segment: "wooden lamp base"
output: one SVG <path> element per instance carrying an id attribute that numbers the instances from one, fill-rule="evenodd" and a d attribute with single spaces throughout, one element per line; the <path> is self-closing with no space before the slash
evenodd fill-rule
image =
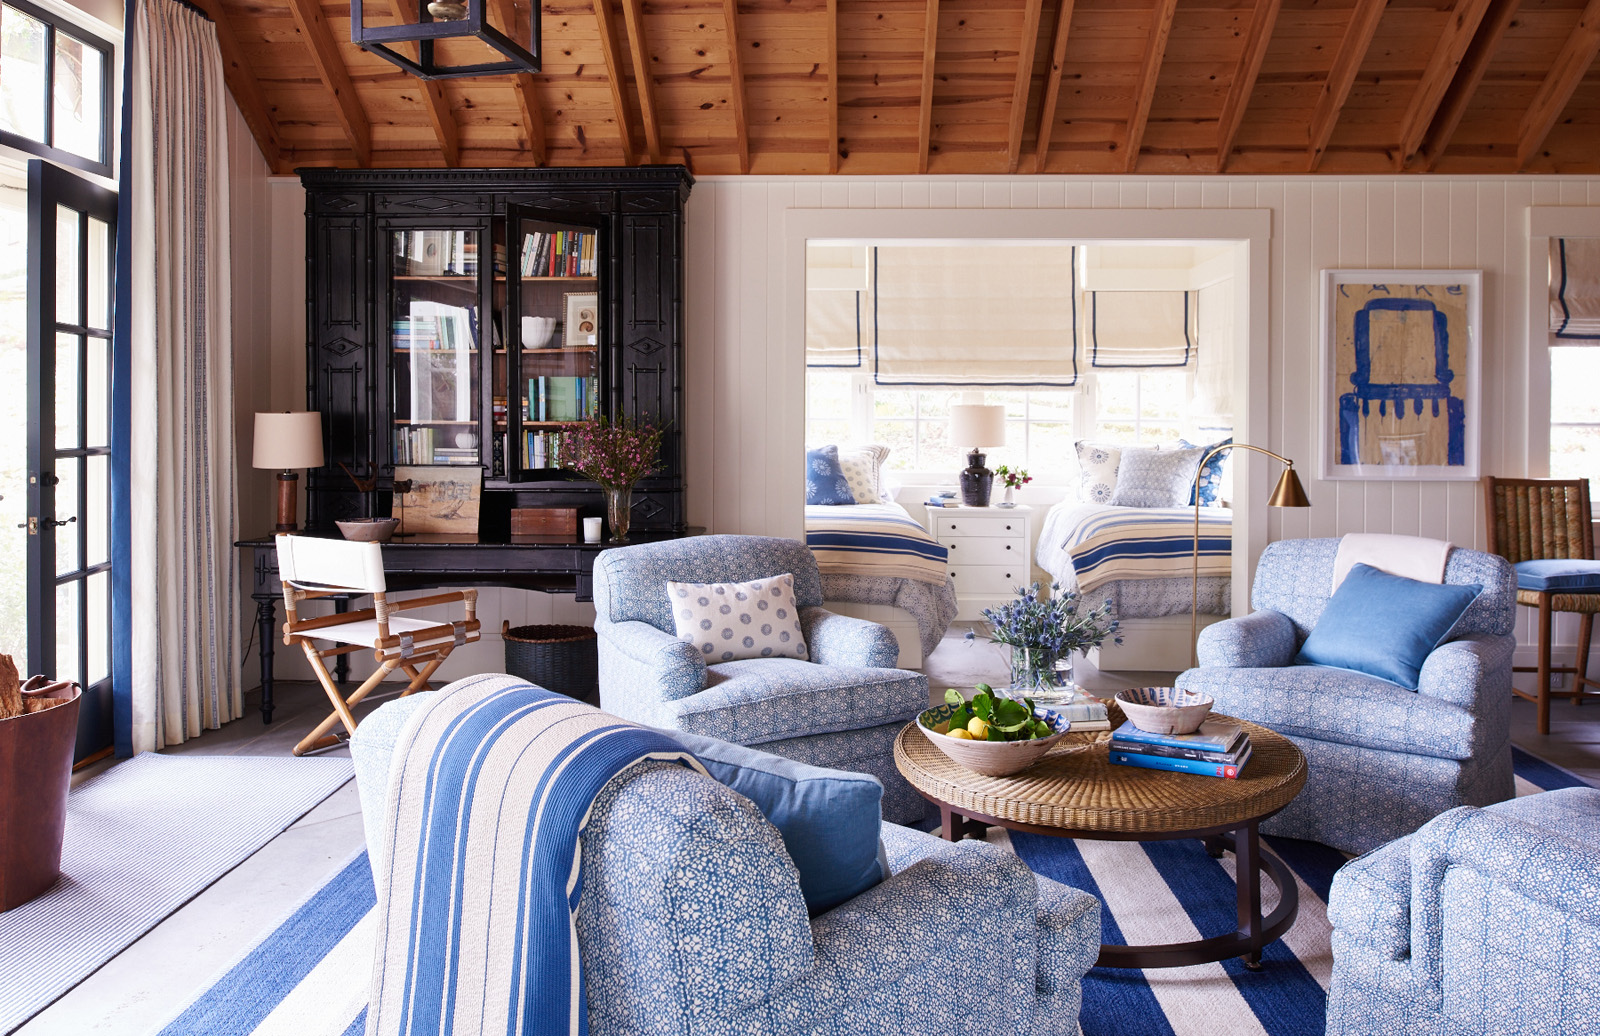
<path id="1" fill-rule="evenodd" d="M 284 470 L 278 473 L 277 519 L 276 532 L 292 532 L 297 530 L 297 488 L 298 476 L 296 472 Z"/>

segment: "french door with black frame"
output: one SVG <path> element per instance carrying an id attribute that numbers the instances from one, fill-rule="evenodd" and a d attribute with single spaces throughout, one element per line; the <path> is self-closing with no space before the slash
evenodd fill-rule
<path id="1" fill-rule="evenodd" d="M 27 537 L 29 670 L 79 682 L 84 690 L 75 756 L 80 759 L 112 745 L 110 457 L 113 290 L 116 213 L 116 194 L 48 162 L 29 161 L 28 310 L 29 401 Z"/>

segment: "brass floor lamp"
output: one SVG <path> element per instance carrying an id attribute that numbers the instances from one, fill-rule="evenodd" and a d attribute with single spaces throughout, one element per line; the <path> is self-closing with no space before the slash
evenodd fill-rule
<path id="1" fill-rule="evenodd" d="M 1274 458 L 1286 466 L 1268 500 L 1270 507 L 1310 507 L 1310 502 L 1294 469 L 1293 461 L 1267 449 L 1243 443 L 1226 443 L 1209 450 L 1203 457 L 1196 471 L 1194 490 L 1194 522 L 1191 625 L 1191 668 L 1197 665 L 1198 607 L 1198 569 L 1200 534 L 1200 510 L 1199 481 L 1206 464 L 1214 456 L 1233 449 L 1244 449 Z"/>

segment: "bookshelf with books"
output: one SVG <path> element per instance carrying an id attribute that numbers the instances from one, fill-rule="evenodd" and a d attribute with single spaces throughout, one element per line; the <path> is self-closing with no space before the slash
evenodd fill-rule
<path id="1" fill-rule="evenodd" d="M 387 324 L 391 358 L 388 365 L 390 406 L 389 459 L 395 465 L 480 466 L 480 352 L 481 274 L 478 257 L 483 227 L 400 229 L 390 231 L 388 255 Z"/>

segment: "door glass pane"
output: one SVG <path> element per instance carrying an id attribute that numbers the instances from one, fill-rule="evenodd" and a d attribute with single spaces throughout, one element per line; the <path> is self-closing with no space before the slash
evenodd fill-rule
<path id="1" fill-rule="evenodd" d="M 46 24 L 9 6 L 0 5 L 0 128 L 45 143 L 45 84 Z"/>
<path id="2" fill-rule="evenodd" d="M 57 679 L 67 679 L 82 682 L 79 667 L 80 622 L 79 603 L 82 583 L 78 579 L 57 585 L 56 591 L 56 659 L 55 672 L 50 675 Z"/>
<path id="3" fill-rule="evenodd" d="M 81 386 L 79 378 L 79 359 L 80 337 L 72 334 L 58 333 L 56 337 L 55 392 L 56 419 L 55 448 L 60 449 L 74 449 L 82 445 L 79 432 L 80 421 L 79 404 Z"/>
<path id="4" fill-rule="evenodd" d="M 109 458 L 103 454 L 86 458 L 87 497 L 86 512 L 80 519 L 85 526 L 87 556 L 85 560 L 85 567 L 91 567 L 108 561 L 108 544 L 107 529 L 109 518 Z M 64 531 L 72 526 L 59 527 Z"/>
<path id="5" fill-rule="evenodd" d="M 79 291 L 79 229 L 80 217 L 79 212 L 61 205 L 57 211 L 56 324 L 80 324 L 82 319 Z"/>
<path id="6" fill-rule="evenodd" d="M 475 466 L 480 464 L 479 344 L 480 338 L 478 236 L 476 231 L 418 230 L 393 233 L 393 276 L 391 286 L 392 340 L 393 460 L 396 465 L 452 465 Z"/>
<path id="7" fill-rule="evenodd" d="M 79 518 L 79 489 L 82 478 L 82 459 L 65 457 L 56 459 L 56 475 L 59 481 L 55 487 L 55 521 L 69 523 L 55 526 L 55 542 L 58 576 L 76 571 L 81 567 L 81 553 L 79 547 L 79 526 L 70 519 Z"/>
<path id="8" fill-rule="evenodd" d="M 104 679 L 109 675 L 110 638 L 109 605 L 109 572 L 99 572 L 87 578 L 87 619 L 86 626 L 88 666 L 86 687 Z"/>
<path id="9" fill-rule="evenodd" d="M 101 142 L 104 59 L 102 52 L 81 42 L 64 32 L 57 31 L 55 40 L 53 145 L 98 162 L 102 156 Z"/>
<path id="10" fill-rule="evenodd" d="M 111 342 L 106 339 L 89 337 L 87 341 L 88 356 L 85 397 L 87 434 L 85 445 L 91 447 L 104 447 L 109 445 L 108 432 L 110 402 L 109 397 L 109 369 Z"/>
<path id="11" fill-rule="evenodd" d="M 88 221 L 87 320 L 88 326 L 99 329 L 110 329 L 110 251 L 111 247 L 109 227 L 105 222 L 91 217 Z"/>
<path id="12" fill-rule="evenodd" d="M 25 528 L 28 511 L 28 486 L 26 478 L 28 424 L 27 373 L 27 326 L 26 269 L 28 223 L 25 177 L 8 169 L 0 169 L 0 382 L 13 390 L 0 392 L 0 512 L 0 585 L 11 589 L 0 594 L 0 653 L 10 654 L 24 667 L 27 663 L 27 565 L 28 537 Z M 9 67 L 0 73 L 0 112 L 8 102 Z M 0 31 L 9 32 L 10 9 L 0 12 Z M 0 57 L 0 64 L 10 61 L 8 49 Z"/>

